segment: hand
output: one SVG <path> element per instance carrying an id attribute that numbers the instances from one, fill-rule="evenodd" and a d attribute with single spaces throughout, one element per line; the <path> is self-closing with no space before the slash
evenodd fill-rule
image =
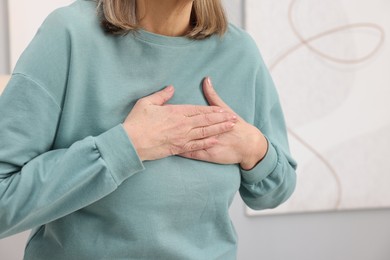
<path id="1" fill-rule="evenodd" d="M 211 147 L 194 151 L 184 153 L 179 155 L 184 157 L 194 159 L 216 163 L 225 164 L 233 164 L 238 163 L 245 170 L 252 169 L 265 155 L 268 148 L 268 143 L 261 131 L 238 116 L 237 115 L 238 120 L 232 131 L 224 133 L 218 136 L 218 143 Z M 206 98 L 210 105 L 220 107 L 229 112 L 234 113 L 234 111 L 218 96 L 213 87 L 209 78 L 206 78 L 203 82 L 203 90 Z"/>
<path id="2" fill-rule="evenodd" d="M 174 95 L 174 89 L 171 85 L 164 89 L 149 96 L 139 99 L 123 123 L 123 125 L 137 152 L 141 160 L 154 160 L 192 151 L 206 149 L 213 147 L 217 142 L 216 136 L 231 131 L 237 118 L 234 114 L 227 112 L 217 106 L 172 105 L 164 104 Z"/>

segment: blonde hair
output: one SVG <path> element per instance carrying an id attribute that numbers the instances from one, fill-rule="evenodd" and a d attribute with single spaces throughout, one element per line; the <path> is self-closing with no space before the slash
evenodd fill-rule
<path id="1" fill-rule="evenodd" d="M 192 29 L 184 36 L 194 39 L 203 39 L 215 34 L 222 36 L 227 31 L 227 19 L 222 5 L 220 0 L 194 0 L 191 15 L 191 21 Z M 128 33 L 139 29 L 136 12 L 136 0 L 97 0 L 98 4 L 98 12 L 100 16 L 101 25 L 106 32 L 115 35 Z"/>

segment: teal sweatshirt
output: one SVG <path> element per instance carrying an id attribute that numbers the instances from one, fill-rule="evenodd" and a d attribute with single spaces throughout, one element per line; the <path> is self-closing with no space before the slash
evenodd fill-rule
<path id="1" fill-rule="evenodd" d="M 224 37 L 215 36 L 202 40 L 157 35 L 143 30 L 123 36 L 106 35 L 101 29 L 96 12 L 96 2 L 79 0 L 67 7 L 61 8 L 49 15 L 19 60 L 10 81 L 0 98 L 0 238 L 33 228 L 25 253 L 25 259 L 49 260 L 56 259 L 164 259 L 171 260 L 236 259 L 237 235 L 229 216 L 229 207 L 237 190 L 247 206 L 257 210 L 276 207 L 287 199 L 294 190 L 296 164 L 289 151 L 285 122 L 276 89 L 252 38 L 242 30 L 230 24 Z M 206 76 L 211 76 L 216 90 L 225 102 L 246 121 L 258 127 L 267 138 L 269 145 L 265 158 L 251 170 L 245 171 L 237 165 L 221 165 L 174 156 L 159 160 L 141 162 L 122 124 L 137 100 L 171 84 L 177 89 L 170 104 L 185 104 L 208 105 L 201 91 L 201 81 Z"/>

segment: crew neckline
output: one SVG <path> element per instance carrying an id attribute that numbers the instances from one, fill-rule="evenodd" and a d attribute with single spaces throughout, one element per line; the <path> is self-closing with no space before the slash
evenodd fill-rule
<path id="1" fill-rule="evenodd" d="M 151 43 L 168 46 L 183 46 L 191 44 L 198 40 L 192 39 L 185 36 L 169 36 L 153 33 L 140 28 L 141 29 L 137 29 L 134 33 L 135 37 L 141 40 Z"/>

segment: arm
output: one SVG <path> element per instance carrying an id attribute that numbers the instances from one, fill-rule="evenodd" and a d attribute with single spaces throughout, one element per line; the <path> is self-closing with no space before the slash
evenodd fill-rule
<path id="1" fill-rule="evenodd" d="M 220 108 L 212 107 L 162 105 L 175 93 L 171 87 L 139 100 L 123 124 L 118 124 L 97 136 L 89 136 L 62 149 L 53 149 L 59 125 L 67 87 L 68 75 L 71 70 L 72 38 L 67 25 L 68 16 L 61 16 L 62 10 L 55 12 L 48 17 L 20 59 L 9 83 L 0 99 L 0 238 L 5 237 L 38 226 L 45 224 L 83 208 L 115 191 L 122 182 L 144 169 L 141 160 L 152 160 L 166 157 L 173 154 L 199 147 L 209 147 L 213 145 L 213 136 L 231 130 L 231 126 L 225 122 L 233 120 L 230 114 L 222 112 Z M 165 132 L 155 131 L 164 128 Z"/>
<path id="2" fill-rule="evenodd" d="M 294 191 L 296 183 L 296 174 L 295 172 L 297 165 L 295 161 L 290 154 L 286 127 L 283 112 L 280 103 L 278 94 L 271 77 L 262 59 L 260 64 L 256 78 L 255 113 L 254 125 L 261 133 L 266 140 L 267 146 L 266 154 L 254 167 L 249 170 L 240 169 L 242 178 L 240 190 L 239 191 L 242 198 L 247 205 L 253 209 L 258 210 L 276 207 L 288 199 Z"/>
<path id="3" fill-rule="evenodd" d="M 0 237 L 8 236 L 52 221 L 84 207 L 111 193 L 126 179 L 145 168 L 140 160 L 152 160 L 166 157 L 174 153 L 200 147 L 210 147 L 213 143 L 213 136 L 230 130 L 230 114 L 220 112 L 220 108 L 215 107 L 185 106 L 162 106 L 163 102 L 173 95 L 173 90 L 163 90 L 141 99 L 133 109 L 123 124 L 119 124 L 96 137 L 90 136 L 76 142 L 66 149 L 51 150 L 54 141 L 61 112 L 60 106 L 44 88 L 25 75 L 14 74 L 0 101 L 0 161 Z M 140 151 L 140 158 L 128 136 L 130 131 Z M 143 132 L 139 129 L 162 129 L 161 132 L 157 131 Z M 135 133 L 142 133 L 143 136 L 137 138 Z M 146 143 L 147 149 L 141 149 Z M 146 116 L 144 111 L 149 111 Z"/>
<path id="4" fill-rule="evenodd" d="M 60 108 L 47 91 L 30 79 L 23 75 L 15 74 L 11 79 L 0 100 L 0 227 L 0 237 L 5 237 L 49 222 L 73 212 L 94 202 L 114 191 L 123 181 L 137 172 L 142 171 L 143 167 L 121 123 L 98 136 L 90 136 L 73 144 L 69 148 L 63 149 L 51 150 L 61 112 Z"/>
<path id="5" fill-rule="evenodd" d="M 258 210 L 269 208 L 273 208 L 279 205 L 288 199 L 294 190 L 296 182 L 296 174 L 295 172 L 297 165 L 294 159 L 290 155 L 287 137 L 286 127 L 284 121 L 283 115 L 279 101 L 275 101 L 275 103 L 270 107 L 265 115 L 264 122 L 259 127 L 261 132 L 267 140 L 268 146 L 266 154 L 256 166 L 249 170 L 240 169 L 242 178 L 240 190 L 239 191 L 242 198 L 247 205 L 253 209 Z"/>
<path id="6" fill-rule="evenodd" d="M 88 205 L 113 192 L 124 180 L 144 168 L 121 123 L 96 136 L 90 136 L 78 141 L 66 148 L 53 150 L 53 144 L 57 133 L 70 65 L 71 45 L 71 36 L 69 32 L 67 19 L 62 14 L 63 10 L 57 10 L 47 18 L 19 60 L 11 79 L 0 98 L 0 238 L 47 223 Z"/>
<path id="7" fill-rule="evenodd" d="M 219 136 L 217 145 L 209 149 L 205 149 L 182 154 L 183 157 L 223 164 L 231 164 L 236 163 L 240 165 L 240 170 L 242 179 L 239 191 L 242 198 L 247 205 L 252 208 L 257 210 L 275 207 L 282 203 L 289 198 L 295 188 L 296 178 L 295 170 L 296 168 L 296 163 L 290 155 L 284 118 L 277 93 L 270 76 L 264 66 L 260 68 L 256 81 L 256 103 L 255 124 L 251 125 L 239 117 L 237 122 L 232 131 Z M 221 107 L 230 112 L 234 113 L 231 109 L 218 95 L 215 91 L 209 79 L 207 77 L 203 84 L 204 94 L 210 105 L 216 105 Z"/>

